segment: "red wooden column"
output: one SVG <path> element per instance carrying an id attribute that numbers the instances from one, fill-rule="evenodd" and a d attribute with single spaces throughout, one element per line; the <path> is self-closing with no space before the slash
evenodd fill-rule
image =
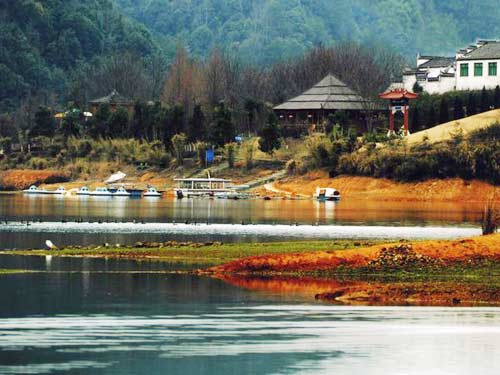
<path id="1" fill-rule="evenodd" d="M 409 108 L 410 107 L 406 106 L 404 108 L 404 135 L 407 136 L 409 135 Z"/>
<path id="2" fill-rule="evenodd" d="M 397 89 L 391 90 L 379 95 L 381 99 L 390 100 L 389 113 L 389 130 L 388 135 L 391 135 L 395 133 L 395 123 L 394 114 L 399 111 L 403 112 L 404 116 L 404 134 L 406 137 L 409 133 L 409 101 L 418 97 L 418 95 L 401 88 L 402 89 Z"/>

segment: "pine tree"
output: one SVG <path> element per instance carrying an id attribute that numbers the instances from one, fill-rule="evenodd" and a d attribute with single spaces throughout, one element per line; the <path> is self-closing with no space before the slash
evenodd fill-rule
<path id="1" fill-rule="evenodd" d="M 413 111 L 412 115 L 411 113 L 411 129 L 412 131 L 416 131 L 420 129 L 420 123 L 419 125 L 420 119 L 419 110 L 420 109 L 416 108 Z"/>
<path id="2" fill-rule="evenodd" d="M 214 145 L 221 146 L 234 140 L 235 134 L 235 128 L 232 119 L 231 113 L 229 109 L 225 105 L 222 100 L 215 108 L 213 118 L 209 131 L 209 139 Z"/>
<path id="3" fill-rule="evenodd" d="M 467 116 L 475 115 L 477 112 L 476 102 L 474 93 L 473 92 L 469 92 L 468 98 L 467 109 Z"/>
<path id="4" fill-rule="evenodd" d="M 433 104 L 432 106 L 431 104 L 428 115 L 428 119 L 427 128 L 437 125 L 437 120 L 436 111 Z"/>
<path id="5" fill-rule="evenodd" d="M 259 149 L 263 152 L 267 153 L 271 155 L 273 154 L 275 150 L 279 149 L 281 145 L 281 134 L 278 123 L 278 120 L 274 112 L 270 112 L 267 123 L 265 125 L 262 129 L 259 134 L 260 137 L 259 142 Z"/>
<path id="6" fill-rule="evenodd" d="M 43 136 L 50 137 L 54 136 L 55 130 L 55 122 L 51 112 L 49 108 L 42 106 L 41 105 L 35 114 L 35 124 L 31 130 L 30 136 Z"/>
<path id="7" fill-rule="evenodd" d="M 196 104 L 194 108 L 192 117 L 189 121 L 189 125 L 187 134 L 190 141 L 195 142 L 193 141 L 205 140 L 207 137 L 207 130 L 205 124 L 205 116 L 202 110 L 202 105 Z"/>
<path id="8" fill-rule="evenodd" d="M 480 108 L 481 112 L 484 112 L 489 111 L 490 107 L 490 102 L 489 95 L 485 87 L 484 86 L 481 93 L 480 102 Z"/>
<path id="9" fill-rule="evenodd" d="M 460 97 L 460 96 L 457 95 L 454 100 L 454 114 L 453 116 L 454 120 L 458 120 L 464 118 L 465 116 L 464 110 L 463 103 Z"/>
<path id="10" fill-rule="evenodd" d="M 495 108 L 500 108 L 500 86 L 497 85 L 495 88 L 493 98 L 493 104 Z"/>
<path id="11" fill-rule="evenodd" d="M 441 124 L 445 123 L 449 121 L 449 114 L 448 101 L 445 95 L 441 99 L 440 106 L 439 121 Z"/>

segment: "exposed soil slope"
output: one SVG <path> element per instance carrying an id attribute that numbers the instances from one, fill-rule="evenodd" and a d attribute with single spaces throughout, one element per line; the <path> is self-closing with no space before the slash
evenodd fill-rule
<path id="1" fill-rule="evenodd" d="M 302 194 L 311 197 L 317 187 L 334 187 L 340 191 L 344 199 L 362 199 L 384 201 L 460 201 L 477 202 L 486 201 L 497 190 L 496 196 L 500 197 L 500 188 L 482 181 L 474 180 L 468 182 L 458 178 L 442 180 L 434 179 L 412 183 L 400 183 L 387 179 L 366 177 L 344 176 L 329 178 L 326 172 L 316 171 L 297 177 L 291 177 L 275 183 L 273 187 L 280 190 L 285 194 Z"/>
<path id="2" fill-rule="evenodd" d="M 26 189 L 30 186 L 46 183 L 57 183 L 64 182 L 69 180 L 69 176 L 63 172 L 47 170 L 11 170 L 0 173 L 0 189 L 5 190 L 17 190 Z"/>

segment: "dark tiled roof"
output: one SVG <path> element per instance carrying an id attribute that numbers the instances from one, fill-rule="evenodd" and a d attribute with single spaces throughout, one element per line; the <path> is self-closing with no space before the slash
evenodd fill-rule
<path id="1" fill-rule="evenodd" d="M 275 110 L 319 110 L 323 109 L 330 110 L 360 110 L 364 109 L 363 104 L 368 102 L 356 93 L 344 83 L 330 74 L 310 89 L 306 91 L 302 94 L 278 106 L 274 107 Z"/>
<path id="2" fill-rule="evenodd" d="M 109 104 L 128 105 L 133 104 L 133 102 L 119 94 L 116 90 L 113 90 L 109 95 L 96 99 L 90 101 L 91 104 Z"/>
<path id="3" fill-rule="evenodd" d="M 477 48 L 461 57 L 456 60 L 470 60 L 493 59 L 500 59 L 500 42 L 496 41 L 494 42 L 489 42 L 482 46 Z"/>
<path id="4" fill-rule="evenodd" d="M 430 60 L 418 66 L 420 67 L 417 68 L 437 68 L 446 67 L 450 66 L 454 64 L 455 58 L 453 57 L 432 57 Z"/>

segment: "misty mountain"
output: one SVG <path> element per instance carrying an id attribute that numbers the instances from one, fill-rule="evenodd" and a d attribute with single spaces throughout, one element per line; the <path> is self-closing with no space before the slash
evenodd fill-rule
<path id="1" fill-rule="evenodd" d="M 297 55 L 318 44 L 330 45 L 338 41 L 352 40 L 357 42 L 389 46 L 408 57 L 412 57 L 418 52 L 428 54 L 453 54 L 457 48 L 465 46 L 477 38 L 500 38 L 500 8 L 498 0 L 446 0 L 246 0 L 115 0 L 125 14 L 147 26 L 152 31 L 164 37 L 164 44 L 170 48 L 180 41 L 184 43 L 194 56 L 205 56 L 215 46 L 228 50 L 250 62 L 267 63 Z"/>

